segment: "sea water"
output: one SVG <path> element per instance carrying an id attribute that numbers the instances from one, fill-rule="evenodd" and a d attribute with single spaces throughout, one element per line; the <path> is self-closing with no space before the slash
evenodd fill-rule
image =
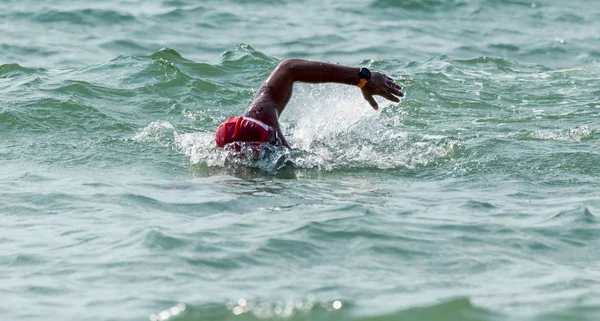
<path id="1" fill-rule="evenodd" d="M 2 320 L 562 320 L 600 320 L 600 136 L 600 5 L 595 1 L 456 0 L 280 1 L 260 0 L 71 1 L 0 1 L 0 314 Z M 399 103 L 380 101 L 380 111 L 374 111 L 354 86 L 295 84 L 293 97 L 279 120 L 292 149 L 273 148 L 259 161 L 243 159 L 215 147 L 213 132 L 219 122 L 242 113 L 263 81 L 282 59 L 291 57 L 328 61 L 387 73 L 403 86 L 406 97 Z"/>

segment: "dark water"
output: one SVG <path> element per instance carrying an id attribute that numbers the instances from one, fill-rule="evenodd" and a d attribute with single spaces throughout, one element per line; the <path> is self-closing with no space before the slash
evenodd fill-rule
<path id="1" fill-rule="evenodd" d="M 599 155 L 600 67 L 600 5 L 593 1 L 295 1 L 93 1 L 0 1 L 0 298 L 0 313 L 5 320 L 583 320 L 600 319 Z M 405 87 L 406 98 L 397 104 L 382 102 L 380 112 L 373 111 L 353 86 L 298 84 L 281 121 L 292 150 L 271 148 L 263 161 L 243 160 L 215 147 L 213 133 L 218 123 L 245 110 L 257 88 L 282 58 L 301 57 L 370 68 L 389 74 Z"/>

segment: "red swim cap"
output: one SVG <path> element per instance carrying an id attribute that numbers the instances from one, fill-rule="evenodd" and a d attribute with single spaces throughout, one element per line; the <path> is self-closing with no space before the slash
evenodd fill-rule
<path id="1" fill-rule="evenodd" d="M 273 128 L 255 119 L 243 117 L 231 117 L 223 123 L 219 125 L 215 133 L 215 140 L 218 147 L 222 147 L 229 143 L 234 142 L 272 142 L 276 137 Z"/>

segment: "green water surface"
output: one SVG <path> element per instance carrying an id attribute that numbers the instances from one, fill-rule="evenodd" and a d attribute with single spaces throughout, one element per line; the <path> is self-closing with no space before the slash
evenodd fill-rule
<path id="1" fill-rule="evenodd" d="M 600 201 L 598 192 L 600 183 L 600 7 L 595 1 L 446 0 L 300 1 L 238 0 L 216 1 L 22 1 L 0 0 L 0 279 L 0 314 L 3 320 L 551 320 L 598 320 L 600 316 Z M 214 146 L 213 132 L 220 122 L 245 110 L 261 83 L 282 59 L 290 57 L 322 60 L 384 72 L 403 85 L 406 97 L 399 103 L 382 102 L 380 111 L 372 110 L 355 87 L 332 84 L 320 85 L 296 84 L 293 97 L 280 120 L 292 149 L 272 148 L 261 162 L 238 159 Z"/>

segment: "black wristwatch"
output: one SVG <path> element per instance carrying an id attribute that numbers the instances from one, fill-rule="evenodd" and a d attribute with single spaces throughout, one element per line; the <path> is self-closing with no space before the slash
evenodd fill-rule
<path id="1" fill-rule="evenodd" d="M 362 89 L 371 78 L 371 74 L 370 70 L 364 67 L 362 67 L 359 71 L 359 76 L 360 80 L 358 84 L 356 85 Z"/>
<path id="2" fill-rule="evenodd" d="M 370 70 L 364 67 L 362 67 L 359 71 L 360 80 L 361 79 L 366 79 L 364 80 L 369 81 L 371 78 L 371 74 Z"/>

